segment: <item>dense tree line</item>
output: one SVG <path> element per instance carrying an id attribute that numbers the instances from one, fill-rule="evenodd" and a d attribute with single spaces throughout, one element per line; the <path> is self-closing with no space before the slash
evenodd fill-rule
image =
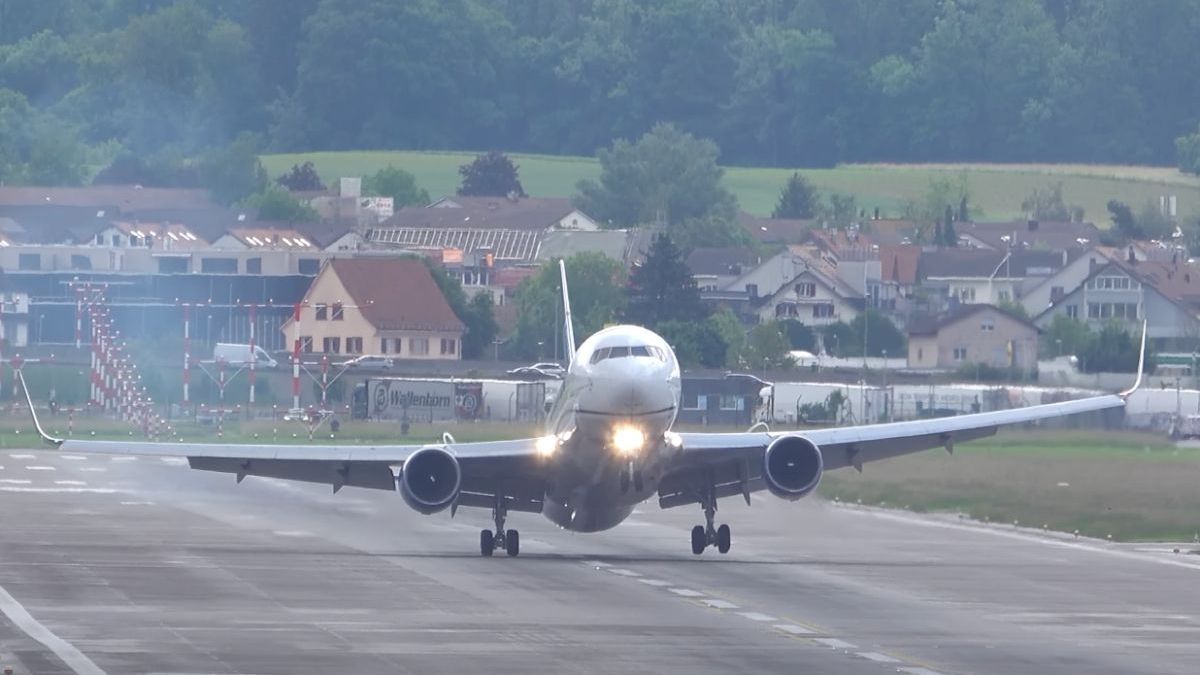
<path id="1" fill-rule="evenodd" d="M 286 150 L 366 148 L 458 148 L 591 154 L 618 138 L 635 139 L 661 122 L 717 144 L 726 163 L 810 166 L 865 160 L 1011 160 L 1176 163 L 1176 141 L 1200 129 L 1200 61 L 1193 56 L 1200 19 L 1200 0 L 795 0 L 227 0 L 0 0 L 0 180 L 78 183 L 83 166 L 105 166 L 121 149 L 142 156 L 197 154 L 250 131 L 267 148 Z M 1185 139 L 1178 147 L 1187 168 L 1194 168 L 1197 142 Z"/>

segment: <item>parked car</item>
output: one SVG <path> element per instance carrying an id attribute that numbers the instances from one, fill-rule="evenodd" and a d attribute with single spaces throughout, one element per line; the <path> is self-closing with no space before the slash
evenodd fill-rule
<path id="1" fill-rule="evenodd" d="M 566 371 L 559 363 L 545 362 L 525 366 L 505 371 L 511 375 L 529 376 L 555 378 L 560 379 L 565 376 Z"/>
<path id="2" fill-rule="evenodd" d="M 338 364 L 340 366 L 362 370 L 386 370 L 391 369 L 394 365 L 394 358 L 380 355 L 362 355 Z"/>
<path id="3" fill-rule="evenodd" d="M 275 359 L 260 346 L 256 345 L 251 350 L 251 345 L 239 343 L 217 343 L 214 348 L 213 361 L 222 361 L 230 365 L 241 367 L 249 366 L 252 361 L 257 368 L 273 368 L 278 365 Z"/>

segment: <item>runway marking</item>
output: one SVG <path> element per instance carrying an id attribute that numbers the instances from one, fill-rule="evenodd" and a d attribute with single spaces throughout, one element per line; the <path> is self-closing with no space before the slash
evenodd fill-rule
<path id="1" fill-rule="evenodd" d="M 78 470 L 84 472 L 105 472 L 108 470 L 104 467 L 100 467 L 91 466 L 87 467 L 83 467 Z"/>
<path id="2" fill-rule="evenodd" d="M 697 598 L 704 597 L 704 594 L 700 592 L 685 588 L 669 588 L 668 591 L 674 594 L 682 597 Z"/>
<path id="3" fill-rule="evenodd" d="M 857 646 L 851 643 L 835 638 L 815 638 L 813 641 L 817 643 L 836 649 L 850 650 L 857 649 Z"/>
<path id="4" fill-rule="evenodd" d="M 738 615 L 749 620 L 759 622 L 771 622 L 779 620 L 776 617 L 766 614 L 755 612 L 739 612 Z"/>
<path id="5" fill-rule="evenodd" d="M 30 471 L 56 471 L 56 467 L 51 466 L 37 465 L 32 465 L 24 467 Z"/>
<path id="6" fill-rule="evenodd" d="M 58 456 L 65 460 L 76 461 L 86 461 L 88 457 L 81 455 L 60 455 Z"/>
<path id="7" fill-rule="evenodd" d="M 312 533 L 301 530 L 276 530 L 272 533 L 278 536 L 291 537 L 310 537 L 314 536 Z"/>
<path id="8" fill-rule="evenodd" d="M 874 652 L 857 652 L 855 655 L 875 662 L 892 664 L 901 662 L 900 660 L 887 655 Z"/>
<path id="9" fill-rule="evenodd" d="M 129 456 L 123 455 L 121 456 L 115 456 L 111 457 L 111 461 L 116 462 L 120 461 L 121 462 L 137 461 L 138 458 L 134 456 Z"/>
<path id="10" fill-rule="evenodd" d="M 19 459 L 23 460 L 34 459 L 37 457 L 32 454 L 9 454 L 10 458 L 15 459 Z"/>
<path id="11" fill-rule="evenodd" d="M 664 587 L 672 585 L 667 581 L 655 579 L 640 578 L 636 580 L 649 586 L 656 587 Z"/>
<path id="12" fill-rule="evenodd" d="M 39 493 L 78 493 L 101 494 L 112 494 L 118 492 L 114 489 L 100 488 L 60 487 L 24 487 L 0 486 L 0 492 Z"/>
<path id="13" fill-rule="evenodd" d="M 186 465 L 189 461 L 183 457 L 160 457 L 160 459 L 163 463 L 171 465 Z"/>
<path id="14" fill-rule="evenodd" d="M 600 561 L 596 561 L 585 561 L 584 564 L 590 566 L 598 568 L 605 568 L 612 567 L 611 564 Z"/>
<path id="15" fill-rule="evenodd" d="M 32 481 L 27 479 L 0 479 L 0 483 L 5 484 L 9 484 L 26 485 L 31 484 Z"/>
<path id="16" fill-rule="evenodd" d="M 0 586 L 0 609 L 10 621 L 28 635 L 51 651 L 78 675 L 108 675 L 73 645 L 52 632 L 39 622 L 10 594 Z"/>
<path id="17" fill-rule="evenodd" d="M 621 576 L 630 577 L 640 577 L 643 576 L 639 573 L 631 570 L 619 568 L 610 568 L 605 571 L 613 574 Z"/>
<path id="18" fill-rule="evenodd" d="M 906 673 L 910 675 L 942 675 L 942 673 L 923 667 L 898 667 L 896 671 Z"/>
<path id="19" fill-rule="evenodd" d="M 738 605 L 725 600 L 717 599 L 703 599 L 703 604 L 716 609 L 728 610 L 737 609 Z"/>
<path id="20" fill-rule="evenodd" d="M 815 634 L 815 632 L 805 627 L 793 624 L 777 624 L 772 627 L 774 628 L 791 635 L 810 636 Z"/>
<path id="21" fill-rule="evenodd" d="M 53 482 L 57 485 L 76 486 L 85 486 L 87 482 L 75 480 L 58 480 Z"/>
<path id="22" fill-rule="evenodd" d="M 126 506 L 150 506 L 154 504 L 154 502 L 148 501 L 123 501 L 119 504 Z"/>

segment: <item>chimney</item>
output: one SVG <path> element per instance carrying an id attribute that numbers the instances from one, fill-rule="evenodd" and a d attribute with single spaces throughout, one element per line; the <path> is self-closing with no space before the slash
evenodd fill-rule
<path id="1" fill-rule="evenodd" d="M 1027 220 L 1027 228 L 1029 232 L 1035 232 L 1038 230 L 1039 222 L 1033 219 Z"/>

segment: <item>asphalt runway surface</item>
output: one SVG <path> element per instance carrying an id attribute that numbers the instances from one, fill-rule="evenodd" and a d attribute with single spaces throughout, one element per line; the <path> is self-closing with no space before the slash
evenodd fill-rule
<path id="1" fill-rule="evenodd" d="M 410 511 L 396 494 L 306 485 L 194 472 L 174 461 L 2 450 L 0 458 L 0 660 L 20 673 L 197 674 L 553 673 L 784 672 L 825 673 L 1191 673 L 1200 659 L 1200 557 L 1153 546 L 1123 546 L 991 526 L 806 500 L 791 504 L 763 494 L 749 508 L 737 498 L 723 501 L 717 518 L 733 527 L 733 551 L 692 556 L 688 529 L 703 520 L 698 506 L 662 511 L 648 503 L 630 521 L 609 532 L 585 536 L 560 531 L 536 515 L 511 514 L 508 525 L 522 530 L 520 558 L 478 556 L 478 529 L 491 523 L 489 513 L 466 510 L 426 517 Z"/>

